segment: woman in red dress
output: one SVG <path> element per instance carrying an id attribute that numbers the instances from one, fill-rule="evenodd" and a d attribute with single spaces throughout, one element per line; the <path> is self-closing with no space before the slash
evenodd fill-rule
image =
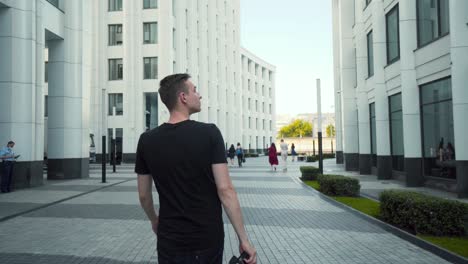
<path id="1" fill-rule="evenodd" d="M 268 150 L 269 158 L 269 162 L 271 166 L 272 170 L 276 171 L 276 167 L 278 164 L 277 151 L 276 147 L 274 143 L 273 142 Z"/>

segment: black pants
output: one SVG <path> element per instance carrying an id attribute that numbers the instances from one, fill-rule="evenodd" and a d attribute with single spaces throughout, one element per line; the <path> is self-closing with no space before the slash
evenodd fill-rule
<path id="1" fill-rule="evenodd" d="M 241 154 L 237 155 L 237 158 L 239 167 L 242 167 L 243 157 L 243 156 L 244 155 Z"/>
<path id="2" fill-rule="evenodd" d="M 223 258 L 223 253 L 224 247 L 222 246 L 217 249 L 213 249 L 197 252 L 193 254 L 187 255 L 168 254 L 163 251 L 158 250 L 158 263 L 161 264 L 222 264 Z"/>
<path id="3" fill-rule="evenodd" d="M 12 161 L 3 161 L 2 164 L 3 169 L 2 173 L 1 182 L 1 191 L 4 192 L 9 192 L 11 191 L 10 187 L 12 179 L 12 177 L 14 162 Z"/>

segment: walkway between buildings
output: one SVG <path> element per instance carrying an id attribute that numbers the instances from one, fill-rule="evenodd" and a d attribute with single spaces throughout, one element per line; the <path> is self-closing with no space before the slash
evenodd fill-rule
<path id="1" fill-rule="evenodd" d="M 91 167 L 89 179 L 49 182 L 44 186 L 0 195 L 0 245 L 0 262 L 5 264 L 18 263 L 156 263 L 155 237 L 138 202 L 135 176 L 131 165 L 118 167 L 118 173 L 108 175 L 109 183 L 101 184 L 98 166 Z M 266 157 L 248 158 L 244 168 L 230 167 L 230 172 L 242 206 L 247 230 L 253 243 L 258 250 L 259 263 L 446 263 L 442 259 L 398 237 L 342 208 L 330 203 L 315 191 L 304 185 L 297 179 L 302 162 L 290 163 L 288 172 L 270 172 Z M 225 261 L 238 251 L 237 239 L 229 221 L 225 218 Z"/>

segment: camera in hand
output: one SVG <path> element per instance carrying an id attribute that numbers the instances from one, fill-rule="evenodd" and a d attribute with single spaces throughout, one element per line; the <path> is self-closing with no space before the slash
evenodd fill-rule
<path id="1" fill-rule="evenodd" d="M 244 259 L 250 258 L 249 257 L 249 256 L 244 250 L 244 253 L 243 251 L 239 257 L 233 256 L 229 262 L 229 264 L 242 264 L 244 263 Z"/>

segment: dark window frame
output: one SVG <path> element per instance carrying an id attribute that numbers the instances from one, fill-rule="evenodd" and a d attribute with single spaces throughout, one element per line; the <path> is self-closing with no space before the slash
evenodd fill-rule
<path id="1" fill-rule="evenodd" d="M 421 146 L 421 153 L 423 165 L 423 176 L 428 177 L 426 176 L 431 175 L 426 172 L 427 163 L 424 148 L 425 148 L 425 144 L 424 140 L 425 136 L 424 129 L 424 125 L 423 114 L 424 106 L 451 101 L 452 101 L 453 104 L 453 93 L 451 98 L 449 99 L 444 99 L 436 102 L 432 102 L 423 104 L 423 96 L 422 89 L 426 86 L 435 83 L 443 81 L 448 79 L 452 79 L 451 75 L 444 77 L 422 84 L 418 85 L 419 99 L 420 108 L 419 106 L 420 114 L 420 124 Z M 455 180 L 456 178 L 458 176 L 455 176 Z"/>
<path id="2" fill-rule="evenodd" d="M 387 65 L 389 65 L 399 60 L 400 60 L 400 37 L 399 18 L 399 5 L 398 3 L 385 15 L 386 29 L 386 47 Z M 389 49 L 389 25 L 388 20 L 391 15 L 393 15 L 394 12 L 396 12 L 397 22 L 397 34 L 398 54 L 395 58 L 391 59 L 390 60 Z"/>
<path id="3" fill-rule="evenodd" d="M 116 109 L 115 117 L 116 116 L 123 116 L 124 112 L 124 106 L 123 93 L 108 93 L 108 116 L 114 116 L 113 113 L 113 107 L 117 108 Z M 118 111 L 117 106 L 118 100 L 120 96 L 122 103 L 121 111 Z M 114 104 L 112 108 L 111 106 L 111 97 L 113 97 L 115 102 L 115 106 Z"/>
<path id="4" fill-rule="evenodd" d="M 437 28 L 438 32 L 438 37 L 434 38 L 431 40 L 423 44 L 421 44 L 420 36 L 419 31 L 420 33 L 420 28 L 419 21 L 420 21 L 419 17 L 419 13 L 420 12 L 416 11 L 416 22 L 417 30 L 416 34 L 417 40 L 417 49 L 419 49 L 429 45 L 438 40 L 450 34 L 450 27 L 449 25 L 449 29 L 446 33 L 442 34 L 441 33 L 441 25 L 440 20 L 441 22 L 440 5 L 440 0 L 433 0 L 438 2 L 436 3 L 437 7 L 437 14 L 438 24 Z M 419 10 L 420 6 L 419 5 L 419 1 L 421 0 L 416 0 L 416 10 Z M 450 19 L 450 9 L 448 15 Z"/>
<path id="5" fill-rule="evenodd" d="M 373 40 L 373 30 L 371 30 L 367 33 L 366 37 L 367 53 L 367 71 L 368 69 L 367 76 L 368 74 L 367 78 L 369 78 L 373 76 L 375 72 L 374 71 L 374 59 Z M 371 63 L 371 59 L 369 55 L 370 53 L 370 46 L 373 48 L 372 49 L 372 65 Z M 372 40 L 371 45 L 369 43 L 369 36 L 372 36 Z M 372 73 L 371 70 L 371 64 L 372 66 Z"/>
<path id="6" fill-rule="evenodd" d="M 119 81 L 123 80 L 123 62 L 123 58 L 111 58 L 109 59 L 108 60 L 108 81 Z M 117 73 L 117 77 L 116 79 L 112 79 L 111 68 L 111 61 L 119 61 L 117 60 L 121 60 L 122 62 L 121 64 L 116 64 Z M 121 65 L 122 66 L 119 70 L 119 65 Z M 120 79 L 119 76 L 119 75 L 121 75 Z"/>
<path id="7" fill-rule="evenodd" d="M 377 165 L 377 158 L 376 160 L 377 154 L 377 147 L 376 145 L 375 153 L 373 153 L 373 135 L 372 130 L 373 132 L 372 125 L 372 120 L 374 117 L 374 122 L 376 122 L 375 103 L 376 102 L 371 102 L 373 103 L 369 103 L 369 119 L 370 139 L 370 150 L 371 162 L 371 166 L 376 167 Z M 377 143 L 377 137 L 376 139 L 377 134 L 376 131 L 375 132 L 375 139 Z M 374 107 L 374 111 L 371 111 L 372 107 L 373 105 Z M 375 129 L 373 130 L 376 130 L 376 127 L 375 125 Z M 373 116 L 372 114 L 373 112 Z"/>
<path id="8" fill-rule="evenodd" d="M 363 10 L 364 10 L 371 4 L 372 0 L 365 0 L 365 6 Z"/>
<path id="9" fill-rule="evenodd" d="M 149 21 L 147 22 L 143 22 L 143 44 L 145 45 L 158 44 L 159 39 L 158 38 L 158 22 L 156 21 Z M 154 42 L 151 42 L 151 31 L 152 25 L 155 25 L 155 32 L 156 30 L 155 38 Z M 145 39 L 145 26 L 148 25 L 149 33 L 149 38 L 147 42 Z"/>
<path id="10" fill-rule="evenodd" d="M 122 46 L 123 44 L 123 24 L 108 24 L 108 46 Z M 111 33 L 110 28 L 115 26 L 118 29 L 120 25 L 120 33 L 117 29 L 116 33 L 118 33 L 122 34 L 122 39 L 120 45 L 117 41 L 116 44 L 111 45 L 110 41 L 111 39 L 110 37 Z"/>
<path id="11" fill-rule="evenodd" d="M 65 13 L 63 9 L 61 7 L 60 0 L 46 0 L 47 2 L 56 8 L 63 13 Z"/>
<path id="12" fill-rule="evenodd" d="M 154 56 L 150 57 L 143 57 L 143 79 L 146 80 L 151 80 L 158 79 L 158 58 L 157 56 Z M 156 74 L 155 78 L 151 78 L 153 77 L 151 76 L 146 76 L 146 71 L 145 67 L 146 65 L 145 61 L 148 60 L 149 60 L 149 64 L 151 68 L 153 58 L 154 59 L 156 60 Z M 149 74 L 151 75 L 151 73 Z"/>
<path id="13" fill-rule="evenodd" d="M 108 2 L 108 12 L 122 12 L 123 10 L 123 0 L 110 0 L 106 1 Z M 120 1 L 121 9 L 119 9 L 111 10 L 111 4 L 110 6 L 111 1 L 118 1 L 116 2 Z"/>
<path id="14" fill-rule="evenodd" d="M 391 104 L 391 99 L 392 97 L 400 95 L 402 101 L 402 92 L 398 92 L 400 93 L 393 94 L 389 96 L 388 97 L 388 101 L 389 121 L 390 140 L 390 153 L 392 157 L 392 169 L 398 171 L 403 171 L 405 170 L 404 166 L 404 162 L 403 165 L 400 169 L 396 168 L 395 169 L 395 164 L 393 164 L 394 151 L 393 146 L 393 139 L 392 120 L 392 114 L 394 113 L 401 112 L 402 114 L 403 108 L 402 104 L 401 107 L 402 105 L 401 109 L 392 111 Z M 403 149 L 404 147 L 404 141 L 403 143 Z M 403 152 L 403 156 L 404 158 L 404 154 Z"/>
<path id="15" fill-rule="evenodd" d="M 158 9 L 158 0 L 154 0 L 156 4 L 155 3 L 155 7 L 151 7 L 150 1 L 149 3 L 149 7 L 145 7 L 145 0 L 141 0 L 143 1 L 143 8 L 144 10 L 151 9 Z"/>

